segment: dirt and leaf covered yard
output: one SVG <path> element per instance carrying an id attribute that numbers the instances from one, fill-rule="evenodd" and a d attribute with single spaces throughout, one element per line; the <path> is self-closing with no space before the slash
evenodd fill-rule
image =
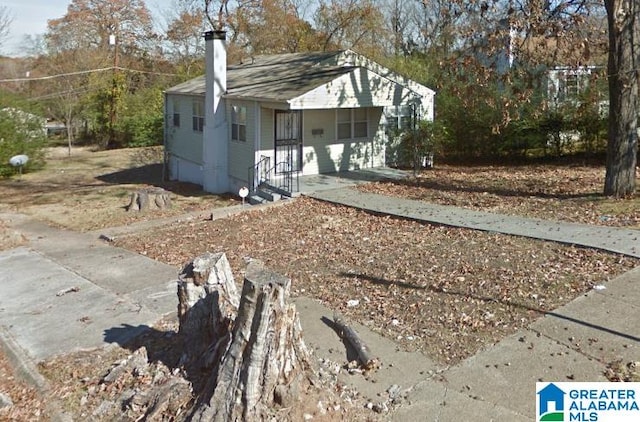
<path id="1" fill-rule="evenodd" d="M 292 295 L 303 295 L 320 300 L 327 306 L 395 341 L 401 349 L 422 352 L 442 367 L 453 366 L 584 293 L 639 265 L 639 260 L 595 250 L 511 236 L 420 223 L 328 204 L 302 197 L 283 206 L 254 209 L 219 220 L 197 219 L 164 225 L 117 238 L 115 244 L 178 267 L 204 252 L 225 252 L 239 281 L 248 257 L 262 259 L 271 268 L 292 278 Z M 442 166 L 402 182 L 376 182 L 358 187 L 367 191 L 489 211 L 560 220 L 638 228 L 640 219 L 640 202 L 636 199 L 617 200 L 601 197 L 604 167 L 550 166 L 495 167 Z M 0 210 L 18 211 L 72 230 L 86 231 L 170 215 L 209 209 L 235 202 L 233 198 L 221 198 L 174 186 L 172 192 L 175 208 L 158 214 L 132 215 L 124 210 L 129 191 L 157 179 L 135 179 L 142 170 L 150 170 L 154 160 L 147 156 L 140 166 L 139 152 L 129 150 L 129 156 L 119 161 L 108 157 L 110 152 L 87 153 L 79 162 L 58 157 L 46 171 L 0 183 Z M 90 414 L 114 391 L 101 391 L 98 381 L 113 364 L 131 352 L 110 349 L 63 357 L 41 364 L 41 371 L 48 379 L 55 394 L 73 408 L 73 415 Z M 38 420 L 48 413 L 43 396 L 16 376 L 7 360 L 0 356 L 0 391 L 14 397 L 14 406 L 0 415 L 19 420 Z M 0 248 L 7 249 L 20 244 L 22 238 L 0 222 Z M 350 409 L 337 403 L 333 419 L 349 418 Z M 65 179 L 72 167 L 77 176 Z M 165 328 L 169 334 L 176 327 L 168 324 Z M 17 193 L 30 201 L 17 201 Z M 167 348 L 174 338 L 167 335 Z"/>

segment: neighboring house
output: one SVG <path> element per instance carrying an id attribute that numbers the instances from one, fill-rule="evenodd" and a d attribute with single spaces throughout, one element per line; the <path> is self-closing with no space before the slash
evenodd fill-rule
<path id="1" fill-rule="evenodd" d="M 170 179 L 202 184 L 204 190 L 215 193 L 236 192 L 243 187 L 253 189 L 263 182 L 278 179 L 290 179 L 294 175 L 311 175 L 385 166 L 386 127 L 405 125 L 407 116 L 419 119 L 433 119 L 434 91 L 413 81 L 404 78 L 352 51 L 284 54 L 254 57 L 243 63 L 227 66 L 224 31 L 206 32 L 206 74 L 168 89 L 165 94 L 165 157 Z M 284 190 L 294 191 L 296 187 L 285 183 Z"/>
<path id="2" fill-rule="evenodd" d="M 46 126 L 47 135 L 49 136 L 62 135 L 66 134 L 66 129 L 67 131 L 66 125 L 62 122 L 52 119 L 47 119 Z"/>
<path id="3" fill-rule="evenodd" d="M 603 73 L 604 69 L 602 66 L 580 66 L 576 67 L 566 66 L 557 66 L 547 70 L 547 97 L 549 104 L 552 108 L 557 108 L 563 105 L 571 105 L 575 106 L 579 104 L 581 95 L 595 82 L 595 77 Z M 598 104 L 601 115 L 608 113 L 608 98 L 603 98 L 599 100 Z"/>

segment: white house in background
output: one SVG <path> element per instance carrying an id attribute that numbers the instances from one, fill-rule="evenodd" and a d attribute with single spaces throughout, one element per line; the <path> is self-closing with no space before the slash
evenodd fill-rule
<path id="1" fill-rule="evenodd" d="M 594 81 L 595 76 L 604 72 L 604 67 L 591 65 L 589 66 L 557 66 L 552 68 L 547 71 L 547 97 L 550 105 L 554 108 L 567 104 L 572 105 L 578 105 L 580 98 L 580 94 L 584 93 Z M 599 101 L 599 107 L 601 114 L 606 115 L 608 112 L 608 98 L 604 98 Z"/>
<path id="2" fill-rule="evenodd" d="M 290 180 L 292 175 L 311 175 L 385 166 L 386 125 L 406 123 L 406 114 L 421 119 L 433 119 L 434 91 L 409 79 L 404 78 L 352 51 L 284 54 L 254 57 L 242 63 L 227 66 L 224 31 L 206 32 L 206 74 L 168 89 L 165 94 L 165 149 L 166 165 L 171 179 L 200 184 L 205 191 L 216 193 L 237 192 L 242 187 L 255 188 L 265 181 Z M 289 192 L 295 191 L 295 186 L 285 183 L 279 186 Z M 387 117 L 398 121 L 388 123 Z"/>

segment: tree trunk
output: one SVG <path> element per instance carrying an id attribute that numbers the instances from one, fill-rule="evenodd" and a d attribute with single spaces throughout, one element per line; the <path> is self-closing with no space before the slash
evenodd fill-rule
<path id="1" fill-rule="evenodd" d="M 608 75 L 610 104 L 609 113 L 609 137 L 608 142 L 604 194 L 609 196 L 620 197 L 630 196 L 634 193 L 636 180 L 637 143 L 638 139 L 637 127 L 638 111 L 638 70 L 640 50 L 637 45 L 640 40 L 640 27 L 636 21 L 640 8 L 635 0 L 604 0 L 608 19 L 609 41 Z"/>
<path id="2" fill-rule="evenodd" d="M 303 341 L 301 327 L 295 307 L 288 303 L 290 279 L 268 270 L 260 261 L 251 261 L 246 270 L 242 292 L 238 303 L 225 254 L 208 254 L 196 259 L 181 279 L 179 298 L 180 331 L 186 335 L 184 346 L 195 359 L 212 364 L 211 376 L 191 416 L 193 421 L 223 421 L 262 420 L 277 400 L 286 401 L 283 397 L 295 397 L 305 372 L 310 367 L 309 354 Z"/>
<path id="3" fill-rule="evenodd" d="M 158 209 L 163 209 L 171 207 L 170 193 L 161 188 L 152 188 L 150 189 L 139 190 L 131 193 L 130 202 L 127 207 L 127 211 L 146 211 L 151 205 Z M 154 199 L 150 200 L 150 195 Z"/>

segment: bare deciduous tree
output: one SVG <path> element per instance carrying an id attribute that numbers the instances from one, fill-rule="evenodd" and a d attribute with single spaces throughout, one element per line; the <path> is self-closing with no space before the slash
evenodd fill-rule
<path id="1" fill-rule="evenodd" d="M 131 49 L 148 47 L 147 42 L 155 38 L 152 27 L 151 15 L 143 0 L 114 0 L 106 2 L 101 0 L 73 0 L 69 5 L 66 13 L 62 18 L 50 20 L 48 26 L 47 39 L 49 43 L 49 48 L 57 51 L 102 48 L 108 51 L 111 36 L 117 36 L 116 40 L 122 47 Z"/>
<path id="2" fill-rule="evenodd" d="M 355 49 L 366 55 L 370 49 L 379 49 L 380 40 L 387 36 L 383 23 L 384 17 L 376 4 L 368 0 L 352 0 L 342 1 L 332 0 L 326 1 L 322 0 L 315 16 L 316 29 L 321 32 L 323 39 L 323 50 L 330 50 L 336 47 Z"/>
<path id="3" fill-rule="evenodd" d="M 0 47 L 3 45 L 9 35 L 10 27 L 13 21 L 13 17 L 8 7 L 6 6 L 0 6 Z"/>
<path id="4" fill-rule="evenodd" d="M 202 35 L 206 28 L 205 23 L 204 11 L 190 8 L 182 6 L 182 9 L 178 10 L 174 16 L 170 18 L 167 27 L 164 37 L 166 42 L 167 47 L 166 52 L 175 63 L 180 66 L 182 71 L 188 75 L 192 74 L 192 68 L 198 71 L 202 71 L 202 57 L 204 53 L 204 43 Z"/>

